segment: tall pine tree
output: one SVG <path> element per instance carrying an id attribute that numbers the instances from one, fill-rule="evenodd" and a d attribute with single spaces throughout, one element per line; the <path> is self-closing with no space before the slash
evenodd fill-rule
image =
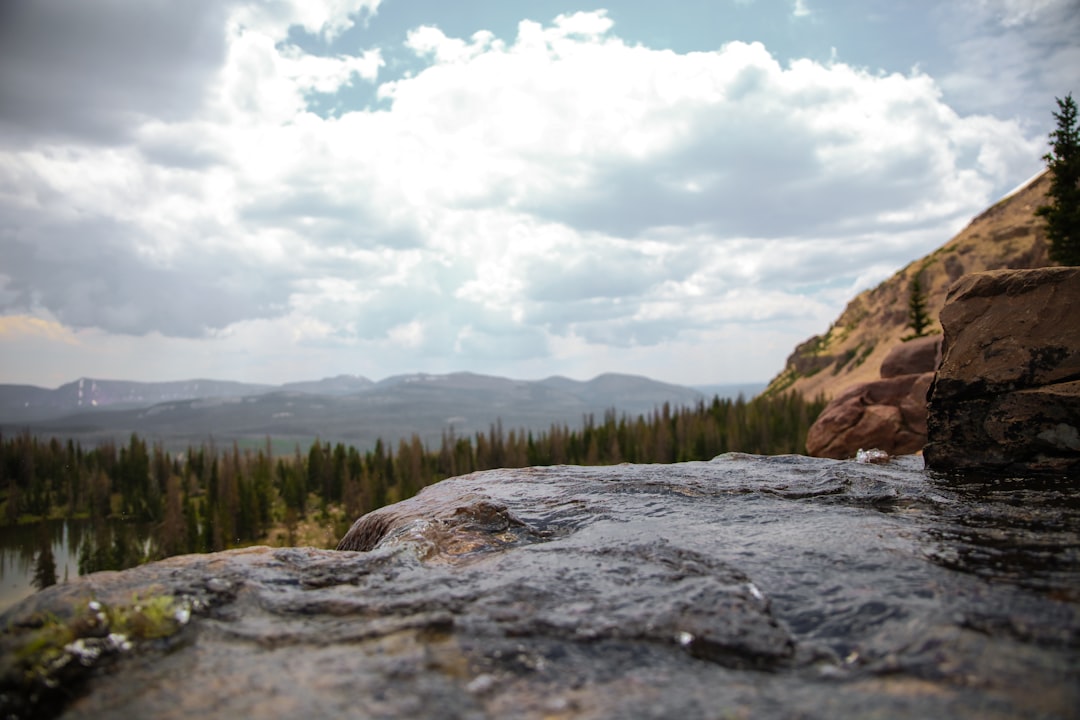
<path id="1" fill-rule="evenodd" d="M 908 327 L 912 329 L 913 334 L 902 339 L 905 341 L 925 336 L 927 327 L 931 324 L 931 319 L 927 310 L 927 300 L 925 291 L 922 285 L 922 271 L 917 271 L 910 282 L 908 309 L 909 318 Z"/>
<path id="2" fill-rule="evenodd" d="M 1077 124 L 1077 105 L 1070 94 L 1063 99 L 1055 98 L 1060 111 L 1053 113 L 1058 127 L 1049 134 L 1052 151 L 1044 156 L 1051 174 L 1050 204 L 1038 208 L 1035 213 L 1045 219 L 1047 236 L 1050 243 L 1049 255 L 1051 259 L 1063 265 L 1080 265 L 1080 128 Z"/>

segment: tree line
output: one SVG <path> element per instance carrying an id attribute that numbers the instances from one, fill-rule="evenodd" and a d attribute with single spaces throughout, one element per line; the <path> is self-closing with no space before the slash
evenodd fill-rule
<path id="1" fill-rule="evenodd" d="M 265 447 L 241 449 L 236 443 L 221 449 L 212 442 L 174 454 L 133 434 L 125 445 L 109 441 L 88 449 L 71 440 L 41 439 L 27 432 L 0 438 L 0 492 L 5 492 L 3 519 L 11 524 L 37 517 L 87 517 L 92 520 L 94 540 L 80 547 L 80 572 L 127 568 L 145 561 L 183 553 L 215 551 L 264 540 L 272 527 L 285 526 L 291 534 L 298 521 L 316 512 L 325 519 L 336 509 L 340 535 L 361 514 L 415 495 L 421 488 L 445 478 L 487 469 L 566 464 L 668 463 L 709 459 L 728 450 L 767 455 L 803 452 L 807 431 L 826 403 L 821 399 L 809 401 L 794 393 L 781 396 L 700 401 L 696 406 L 672 408 L 668 403 L 649 414 L 632 418 L 609 411 L 599 420 L 589 414 L 576 429 L 554 423 L 547 431 L 505 430 L 499 420 L 486 431 L 458 437 L 451 428 L 444 432 L 436 449 L 427 447 L 416 434 L 392 447 L 379 439 L 371 451 L 317 440 L 304 453 L 299 446 L 291 455 L 274 456 L 268 437 Z M 150 542 L 136 537 L 132 524 L 152 527 Z"/>

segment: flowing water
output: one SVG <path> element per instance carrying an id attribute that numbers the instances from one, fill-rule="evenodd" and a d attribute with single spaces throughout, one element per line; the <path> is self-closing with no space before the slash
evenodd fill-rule
<path id="1" fill-rule="evenodd" d="M 503 483 L 490 473 L 468 477 L 384 513 L 391 521 L 375 544 L 376 550 L 401 543 L 416 546 L 429 564 L 467 562 L 489 542 L 497 571 L 469 574 L 482 594 L 525 609 L 510 624 L 513 635 L 538 636 L 560 632 L 597 638 L 674 637 L 696 656 L 733 669 L 766 669 L 773 696 L 819 712 L 903 714 L 935 694 L 949 714 L 1010 716 L 1019 708 L 1052 717 L 1065 707 L 1080 710 L 1080 491 L 1067 479 L 951 478 L 924 472 L 921 457 L 903 457 L 881 466 L 792 456 L 760 458 L 729 453 L 707 464 L 508 470 Z M 499 520 L 467 510 L 472 492 L 505 505 L 512 520 L 502 532 Z M 505 588 L 509 579 L 533 578 L 528 602 Z M 710 694 L 687 679 L 692 706 L 701 710 Z M 716 581 L 719 597 L 700 582 L 705 576 Z M 508 532 L 517 551 L 504 551 Z M 862 689 L 843 699 L 836 691 Z"/>
<path id="2" fill-rule="evenodd" d="M 189 598 L 198 616 L 168 653 L 122 661 L 113 673 L 94 673 L 88 694 L 67 710 L 70 717 L 205 717 L 207 713 L 291 717 L 565 717 L 800 718 L 875 717 L 1064 718 L 1080 716 L 1080 493 L 1073 481 L 981 478 L 961 481 L 924 472 L 919 456 L 874 465 L 791 456 L 763 457 L 729 454 L 700 464 L 533 468 L 485 472 L 443 481 L 410 500 L 365 515 L 342 542 L 351 552 L 268 548 L 172 559 L 99 580 L 92 576 L 47 590 L 0 618 L 7 622 L 87 595 L 122 598 L 147 584 Z"/>

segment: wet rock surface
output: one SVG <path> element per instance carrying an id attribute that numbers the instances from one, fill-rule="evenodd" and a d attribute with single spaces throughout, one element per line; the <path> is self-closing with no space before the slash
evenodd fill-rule
<path id="1" fill-rule="evenodd" d="M 56 704 L 31 706 L 19 678 L 6 671 L 2 699 L 5 712 L 57 711 L 64 717 L 429 717 L 433 718 L 550 717 L 612 718 L 1075 717 L 1080 703 L 1080 500 L 1064 483 L 999 479 L 962 485 L 927 474 L 916 456 L 877 465 L 789 456 L 766 458 L 729 454 L 707 463 L 539 468 L 485 472 L 443 481 L 414 499 L 362 517 L 342 543 L 365 551 L 260 548 L 175 558 L 119 573 L 101 573 L 48 589 L 2 615 L 6 654 L 34 635 L 34 618 L 47 611 L 60 618 L 89 601 L 126 603 L 134 592 L 171 595 L 192 609 L 191 621 L 168 640 L 139 644 L 65 682 Z"/>
<path id="2" fill-rule="evenodd" d="M 990 470 L 1006 473 L 1040 473 L 1080 475 L 1080 328 L 1075 309 L 1080 306 L 1080 268 L 1044 268 L 1040 269 L 977 273 L 961 278 L 950 289 L 941 317 L 944 336 L 942 363 L 930 391 L 926 456 L 929 467 L 944 471 Z"/>

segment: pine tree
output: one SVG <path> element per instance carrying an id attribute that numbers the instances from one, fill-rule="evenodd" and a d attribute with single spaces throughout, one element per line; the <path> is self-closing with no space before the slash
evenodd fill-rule
<path id="1" fill-rule="evenodd" d="M 1070 94 L 1063 99 L 1055 98 L 1060 111 L 1053 114 L 1057 122 L 1057 129 L 1049 134 L 1052 151 L 1044 156 L 1051 174 L 1051 183 L 1049 191 L 1051 203 L 1037 209 L 1035 213 L 1045 219 L 1047 237 L 1050 244 L 1049 255 L 1051 259 L 1063 265 L 1080 266 L 1080 129 L 1077 124 L 1077 105 Z"/>
<path id="2" fill-rule="evenodd" d="M 932 322 L 927 311 L 927 299 L 921 280 L 922 272 L 916 272 L 910 284 L 908 308 L 909 312 L 909 321 L 907 327 L 911 328 L 914 334 L 903 339 L 908 340 L 924 336 L 926 329 Z"/>
<path id="3" fill-rule="evenodd" d="M 224 545 L 220 531 L 220 526 L 217 520 L 219 501 L 219 486 L 218 463 L 216 454 L 211 454 L 209 460 L 210 464 L 208 485 L 202 509 L 203 515 L 203 525 L 201 533 L 203 541 L 203 552 L 211 552 L 224 549 Z"/>
<path id="4" fill-rule="evenodd" d="M 201 546 L 200 541 L 197 513 L 189 492 L 185 492 L 183 504 L 183 512 L 185 524 L 185 548 L 186 552 L 191 553 L 197 552 Z"/>
<path id="5" fill-rule="evenodd" d="M 20 504 L 20 490 L 15 476 L 11 476 L 8 482 L 8 489 L 5 510 L 5 517 L 7 524 L 12 525 L 17 524 L 21 509 Z"/>
<path id="6" fill-rule="evenodd" d="M 165 557 L 180 554 L 187 546 L 185 535 L 187 528 L 185 521 L 181 485 L 181 479 L 175 475 L 170 475 L 167 481 L 165 497 L 163 519 L 161 530 L 161 548 Z"/>
<path id="7" fill-rule="evenodd" d="M 47 525 L 43 522 L 39 531 L 40 537 L 40 548 L 35 563 L 34 576 L 32 582 L 33 586 L 39 590 L 52 585 L 56 584 L 57 580 L 55 559 L 52 550 L 52 543 L 48 531 Z"/>

